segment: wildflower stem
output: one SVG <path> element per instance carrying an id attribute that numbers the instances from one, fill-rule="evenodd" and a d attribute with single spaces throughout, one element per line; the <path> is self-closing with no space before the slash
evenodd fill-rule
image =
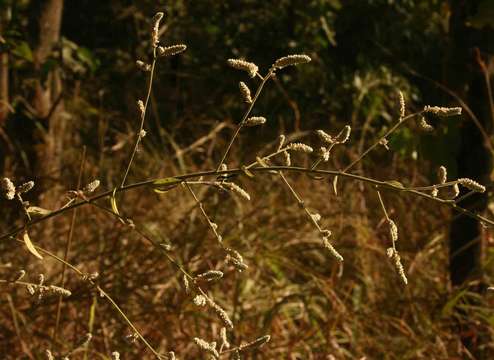
<path id="1" fill-rule="evenodd" d="M 126 180 L 131 168 L 133 161 L 138 149 L 139 144 L 142 138 L 141 133 L 143 129 L 149 101 L 151 94 L 156 62 L 157 60 L 156 46 L 153 50 L 153 60 L 151 66 L 150 74 L 149 76 L 147 94 L 144 103 L 144 109 L 141 114 L 141 118 L 139 130 L 137 133 L 136 138 L 135 144 L 131 155 L 125 172 L 120 187 L 124 187 Z"/>
<path id="2" fill-rule="evenodd" d="M 427 193 L 416 190 L 412 188 L 407 188 L 390 182 L 378 180 L 359 175 L 336 170 L 327 170 L 290 166 L 275 166 L 261 167 L 261 166 L 248 169 L 254 173 L 268 173 L 274 171 L 286 171 L 310 174 L 324 176 L 336 176 L 366 183 L 376 186 L 381 189 L 387 189 L 392 191 L 409 193 L 439 203 L 447 205 L 459 212 L 494 227 L 494 221 L 483 216 L 460 207 L 453 201 L 434 197 Z M 42 217 L 35 219 L 21 227 L 9 231 L 0 236 L 0 240 L 4 240 L 17 235 L 24 230 L 34 225 L 44 222 L 49 219 L 63 214 L 72 209 L 93 203 L 101 199 L 110 197 L 113 193 L 113 189 L 93 196 L 86 199 L 82 199 L 70 205 L 54 211 Z M 173 176 L 180 180 L 185 180 L 197 178 L 202 176 L 235 175 L 242 175 L 244 170 L 239 168 L 221 171 L 211 170 Z M 134 183 L 116 189 L 116 192 L 125 192 L 139 188 L 152 186 L 155 181 L 160 179 L 150 179 L 143 181 Z"/>
<path id="3" fill-rule="evenodd" d="M 72 211 L 72 215 L 66 244 L 64 254 L 64 261 L 67 261 L 69 253 L 71 246 L 77 213 L 78 208 Z M 52 336 L 52 348 L 56 340 L 57 334 L 59 326 L 63 297 L 64 296 L 60 295 L 58 300 L 56 312 L 56 318 L 55 325 Z M 86 147 L 84 146 L 83 148 L 79 170 L 76 191 L 80 190 L 86 157 Z M 65 285 L 65 279 L 66 265 L 62 263 L 62 269 L 60 286 L 63 288 Z"/>
<path id="4" fill-rule="evenodd" d="M 273 71 L 270 70 L 266 76 L 261 78 L 262 80 L 256 91 L 251 103 L 250 103 L 239 124 L 238 124 L 234 134 L 231 139 L 215 171 L 219 171 L 221 167 L 229 153 L 233 144 L 237 137 L 241 129 L 244 125 L 252 110 L 265 84 L 273 75 Z"/>

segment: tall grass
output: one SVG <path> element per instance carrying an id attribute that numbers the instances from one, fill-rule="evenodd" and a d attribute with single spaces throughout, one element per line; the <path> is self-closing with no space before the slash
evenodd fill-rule
<path id="1" fill-rule="evenodd" d="M 474 218 L 489 227 L 494 221 L 458 206 L 460 185 L 472 193 L 486 190 L 472 179 L 449 179 L 444 166 L 433 183 L 416 173 L 422 164 L 363 166 L 369 155 L 377 152 L 382 159 L 393 160 L 387 143 L 400 128 L 408 126 L 415 131 L 433 131 L 428 118 L 459 117 L 462 108 L 427 106 L 408 114 L 404 94 L 399 92 L 395 121 L 361 151 L 355 150 L 351 127 L 316 129 L 311 135 L 280 134 L 256 154 L 238 144 L 238 138 L 271 120 L 255 112 L 257 102 L 274 78 L 288 66 L 312 66 L 310 57 L 301 53 L 275 59 L 272 66 L 264 71 L 255 64 L 240 58 L 226 61 L 231 68 L 244 72 L 246 77 L 239 85 L 239 98 L 246 110 L 224 145 L 218 130 L 199 137 L 187 153 L 213 140 L 220 144 L 203 163 L 189 161 L 187 167 L 171 158 L 154 161 L 147 126 L 155 69 L 162 62 L 187 50 L 185 45 L 162 46 L 159 34 L 162 12 L 153 18 L 150 34 L 151 63 L 138 59 L 135 66 L 148 78 L 143 99 L 137 99 L 138 122 L 133 133 L 134 142 L 123 167 L 110 168 L 106 179 L 96 179 L 101 170 L 84 149 L 76 167 L 78 180 L 72 189 L 67 185 L 66 203 L 59 209 L 42 209 L 26 200 L 37 181 L 21 184 L 7 178 L 2 179 L 2 194 L 20 218 L 1 237 L 3 250 L 0 286 L 4 289 L 0 345 L 6 349 L 6 358 L 60 358 L 259 359 L 356 359 L 439 359 L 470 356 L 457 335 L 457 327 L 474 318 L 475 331 L 487 350 L 491 351 L 492 313 L 480 297 L 474 307 L 470 300 L 477 296 L 465 290 L 451 293 L 447 283 L 444 231 L 450 208 Z M 43 238 L 43 224 L 50 219 L 58 225 L 51 238 Z"/>

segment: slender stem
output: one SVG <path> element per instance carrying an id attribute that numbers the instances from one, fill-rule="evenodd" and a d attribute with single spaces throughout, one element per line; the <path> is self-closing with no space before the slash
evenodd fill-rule
<path id="1" fill-rule="evenodd" d="M 381 141 L 385 139 L 394 132 L 394 131 L 408 120 L 412 118 L 421 114 L 423 112 L 418 112 L 404 117 L 393 126 L 382 136 L 372 145 L 368 148 L 355 160 L 346 167 L 344 168 L 343 172 L 346 172 L 359 162 L 371 151 L 377 146 L 379 145 Z"/>
<path id="2" fill-rule="evenodd" d="M 248 108 L 244 114 L 239 124 L 238 124 L 234 134 L 231 139 L 223 155 L 219 164 L 216 169 L 216 171 L 219 171 L 221 167 L 229 153 L 233 144 L 245 122 L 250 114 L 266 82 L 271 78 L 273 74 L 273 72 L 271 69 L 266 76 L 262 78 L 262 81 L 257 89 L 255 94 Z"/>
<path id="3" fill-rule="evenodd" d="M 343 171 L 315 169 L 291 166 L 270 166 L 268 167 L 257 167 L 249 169 L 252 173 L 268 173 L 274 171 L 286 171 L 295 172 L 325 176 L 337 176 L 375 185 L 382 189 L 386 189 L 399 192 L 405 192 L 443 204 L 447 205 L 462 213 L 481 221 L 485 224 L 494 226 L 494 221 L 464 209 L 455 204 L 454 201 L 436 198 L 426 193 L 404 187 L 392 182 L 378 180 L 355 174 L 347 173 Z M 45 216 L 33 220 L 25 225 L 9 231 L 0 236 L 0 240 L 4 240 L 16 235 L 22 231 L 32 226 L 65 213 L 70 210 L 86 205 L 91 204 L 98 200 L 112 196 L 114 190 L 112 189 L 86 199 L 81 200 L 63 208 L 56 210 Z M 202 176 L 235 175 L 240 175 L 244 173 L 243 169 L 238 168 L 221 171 L 210 170 L 174 176 L 177 180 L 185 180 Z M 127 185 L 116 189 L 116 192 L 124 192 L 139 188 L 152 186 L 154 182 L 160 179 L 151 179 Z"/>
<path id="4" fill-rule="evenodd" d="M 103 297 L 105 297 L 111 304 L 119 313 L 126 322 L 141 339 L 144 343 L 150 350 L 158 359 L 163 359 L 160 355 L 149 343 L 138 330 L 132 322 L 118 305 L 109 294 L 104 291 L 99 285 L 95 285 L 95 287 Z M 46 255 L 65 265 L 69 268 L 75 272 L 80 276 L 84 276 L 84 273 L 75 266 L 54 254 L 49 251 L 42 248 L 34 244 L 33 244 L 37 250 Z M 21 243 L 23 243 L 23 240 L 15 240 Z"/>
<path id="5" fill-rule="evenodd" d="M 68 256 L 71 246 L 73 236 L 73 232 L 75 227 L 75 222 L 77 215 L 77 209 L 72 210 L 72 216 L 70 224 L 68 236 L 65 248 L 64 256 L 63 260 L 68 261 Z M 52 338 L 52 347 L 56 341 L 57 334 L 58 330 L 61 313 L 61 309 L 64 296 L 60 295 L 58 300 L 56 314 L 56 318 L 55 327 L 53 331 Z M 86 157 L 86 147 L 84 146 L 81 158 L 76 189 L 77 191 L 80 190 Z M 61 284 L 62 289 L 65 285 L 65 279 L 66 265 L 62 263 Z"/>
<path id="6" fill-rule="evenodd" d="M 146 98 L 144 104 L 144 109 L 141 114 L 141 118 L 139 130 L 137 133 L 137 135 L 134 147 L 122 181 L 120 187 L 124 186 L 132 164 L 135 156 L 137 152 L 139 144 L 142 138 L 141 133 L 144 127 L 145 118 L 152 89 L 153 79 L 154 77 L 155 67 L 157 59 L 156 48 L 154 48 L 153 51 L 153 61 L 152 61 L 150 73 Z"/>

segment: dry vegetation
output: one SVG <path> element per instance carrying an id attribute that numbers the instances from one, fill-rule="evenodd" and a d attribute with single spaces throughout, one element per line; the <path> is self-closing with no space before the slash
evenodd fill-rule
<path id="1" fill-rule="evenodd" d="M 455 201 L 458 184 L 474 191 L 484 191 L 483 186 L 467 179 L 449 179 L 443 169 L 434 185 L 423 174 L 427 163 L 400 163 L 386 145 L 396 129 L 406 126 L 415 131 L 431 131 L 427 117 L 452 118 L 443 121 L 453 121 L 462 109 L 430 107 L 408 114 L 403 94 L 399 93 L 393 125 L 371 140 L 352 139 L 350 126 L 309 133 L 282 134 L 267 144 L 257 143 L 252 135 L 241 145 L 237 139 L 250 132 L 255 134 L 267 119 L 250 114 L 263 87 L 288 65 L 311 66 L 308 55 L 295 55 L 278 59 L 269 70 L 244 61 L 228 60 L 230 67 L 245 71 L 245 83 L 240 83 L 239 101 L 245 102 L 245 115 L 231 131 L 231 141 L 222 140 L 219 131 L 231 125 L 226 124 L 189 142 L 190 146 L 175 150 L 175 156 L 164 153 L 145 131 L 154 67 L 185 50 L 185 45 L 161 46 L 158 32 L 161 16 L 156 16 L 152 30 L 153 64 L 137 63 L 150 83 L 137 107 L 140 118 L 129 136 L 135 136 L 135 145 L 129 158 L 129 150 L 117 152 L 111 159 L 76 145 L 64 155 L 72 159 L 72 178 L 61 181 L 67 193 L 61 197 L 59 209 L 46 210 L 26 202 L 38 185 L 34 178 L 34 189 L 3 179 L 3 194 L 17 216 L 3 232 L 0 271 L 3 306 L 0 319 L 1 344 L 8 358 L 135 359 L 159 358 L 168 359 L 436 359 L 469 358 L 458 335 L 459 331 L 475 331 L 475 340 L 492 350 L 492 316 L 487 296 L 448 288 L 446 236 L 445 231 L 452 207 L 461 212 Z M 477 214 L 467 213 L 490 226 L 494 222 Z M 363 162 L 371 152 L 377 159 L 372 163 Z"/>

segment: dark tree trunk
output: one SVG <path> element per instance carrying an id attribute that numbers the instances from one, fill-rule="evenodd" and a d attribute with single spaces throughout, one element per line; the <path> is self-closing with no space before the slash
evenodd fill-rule
<path id="1" fill-rule="evenodd" d="M 451 52 L 448 60 L 447 79 L 447 85 L 462 97 L 476 115 L 488 135 L 491 131 L 491 124 L 489 104 L 484 76 L 478 63 L 476 53 L 478 49 L 484 48 L 482 31 L 466 26 L 467 20 L 475 11 L 479 1 L 451 0 L 452 12 L 450 21 L 451 37 Z M 462 285 L 469 279 L 478 278 L 480 269 L 482 248 L 481 229 L 479 222 L 468 217 L 455 214 L 456 216 L 451 225 L 450 236 L 450 273 L 452 285 Z M 457 159 L 458 178 L 467 177 L 488 185 L 492 165 L 491 153 L 486 145 L 487 139 L 468 115 L 464 113 L 461 128 L 461 144 Z M 477 194 L 462 201 L 460 205 L 476 212 L 481 212 L 485 210 L 487 203 L 487 194 Z"/>
<path id="2" fill-rule="evenodd" d="M 476 29 L 467 25 L 468 18 L 477 12 L 480 1 L 476 0 L 451 0 L 450 37 L 450 53 L 447 60 L 446 73 L 447 86 L 461 96 L 471 109 L 478 119 L 478 125 L 465 112 L 462 117 L 460 146 L 456 161 L 457 161 L 458 178 L 471 178 L 483 184 L 489 184 L 492 167 L 492 155 L 488 145 L 492 127 L 492 115 L 490 111 L 488 93 L 484 75 L 480 66 L 478 54 L 489 47 L 488 38 L 493 35 L 491 30 L 485 29 Z M 472 291 L 482 291 L 483 286 L 481 269 L 482 261 L 482 231 L 481 224 L 476 220 L 466 216 L 455 213 L 450 228 L 449 267 L 452 286 L 467 286 Z M 457 330 L 466 349 L 477 359 L 486 358 L 479 346 L 486 339 L 482 340 L 483 335 L 478 332 L 476 324 L 464 320 L 457 323 Z M 487 193 L 482 194 L 478 193 L 461 201 L 459 205 L 476 213 L 481 213 L 487 208 Z M 458 313 L 465 315 L 465 310 L 458 308 Z M 479 125 L 484 129 L 484 133 L 479 129 Z"/>

